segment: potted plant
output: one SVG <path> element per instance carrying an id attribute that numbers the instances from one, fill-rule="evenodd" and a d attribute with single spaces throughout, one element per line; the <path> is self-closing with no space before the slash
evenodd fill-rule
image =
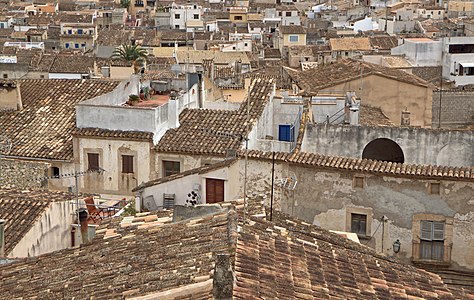
<path id="1" fill-rule="evenodd" d="M 137 104 L 140 100 L 140 97 L 138 95 L 134 94 L 131 94 L 130 93 L 129 98 L 127 102 L 128 104 L 133 106 Z"/>

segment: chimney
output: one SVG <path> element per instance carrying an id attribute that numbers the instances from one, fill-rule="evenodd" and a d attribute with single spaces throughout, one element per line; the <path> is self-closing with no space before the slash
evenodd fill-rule
<path id="1" fill-rule="evenodd" d="M 411 113 L 407 110 L 406 106 L 405 108 L 401 113 L 401 126 L 410 126 L 410 115 Z"/>
<path id="2" fill-rule="evenodd" d="M 213 278 L 213 293 L 214 299 L 219 300 L 223 300 L 232 299 L 233 295 L 234 275 L 230 266 L 229 254 L 217 254 L 216 259 Z"/>
<path id="3" fill-rule="evenodd" d="M 168 108 L 168 120 L 169 128 L 175 128 L 179 127 L 179 107 L 178 109 L 179 96 L 177 92 L 173 91 L 170 94 L 170 96 L 167 108 Z"/>
<path id="4" fill-rule="evenodd" d="M 23 106 L 22 107 L 22 102 L 20 90 L 20 85 L 14 82 L 4 82 L 2 85 L 0 82 L 0 109 L 15 110 L 22 110 Z"/>
<path id="5" fill-rule="evenodd" d="M 82 242 L 82 244 L 84 244 L 88 243 L 88 222 L 87 224 L 88 213 L 87 209 L 83 208 L 80 208 L 78 211 L 80 227 Z"/>
<path id="6" fill-rule="evenodd" d="M 5 225 L 5 221 L 4 219 L 0 219 L 0 258 L 5 256 L 5 237 L 4 233 Z"/>

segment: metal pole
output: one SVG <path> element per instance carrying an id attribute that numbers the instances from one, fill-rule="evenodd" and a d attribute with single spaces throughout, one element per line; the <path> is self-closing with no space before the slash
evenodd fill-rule
<path id="1" fill-rule="evenodd" d="M 249 123 L 250 119 L 249 114 L 250 92 L 247 101 L 247 106 L 246 119 L 247 117 L 246 126 L 246 131 L 245 152 L 245 156 L 244 177 L 244 208 L 243 227 L 243 232 L 245 231 L 245 227 L 247 215 L 247 178 L 248 158 L 248 151 L 249 127 Z"/>
<path id="2" fill-rule="evenodd" d="M 271 193 L 270 210 L 270 221 L 272 221 L 273 208 L 274 192 L 274 176 L 275 158 L 275 153 L 276 152 L 272 151 L 272 172 L 271 189 Z"/>
<path id="3" fill-rule="evenodd" d="M 80 225 L 79 204 L 78 186 L 78 172 L 74 172 L 75 182 L 76 206 L 77 220 L 77 224 Z"/>

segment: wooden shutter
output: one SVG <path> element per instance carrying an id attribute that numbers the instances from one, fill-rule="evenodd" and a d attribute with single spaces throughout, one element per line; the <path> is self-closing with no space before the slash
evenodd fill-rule
<path id="1" fill-rule="evenodd" d="M 224 180 L 214 179 L 208 179 L 210 178 L 206 179 L 206 203 L 215 203 L 224 201 Z"/>
<path id="2" fill-rule="evenodd" d="M 432 231 L 433 227 L 432 225 L 433 223 L 429 221 L 421 221 L 421 234 L 420 239 L 425 240 L 431 241 L 432 239 Z"/>
<path id="3" fill-rule="evenodd" d="M 433 240 L 438 241 L 444 241 L 444 223 L 438 222 L 433 222 Z"/>
<path id="4" fill-rule="evenodd" d="M 87 153 L 88 161 L 88 170 L 98 170 L 99 168 L 99 154 L 95 153 Z"/>
<path id="5" fill-rule="evenodd" d="M 133 159 L 134 157 L 130 155 L 122 155 L 122 173 L 134 173 L 133 163 Z"/>

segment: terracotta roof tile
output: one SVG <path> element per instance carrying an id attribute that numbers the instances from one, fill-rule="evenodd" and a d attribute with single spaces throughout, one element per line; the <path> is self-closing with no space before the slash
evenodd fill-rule
<path id="1" fill-rule="evenodd" d="M 4 128 L 6 135 L 12 140 L 12 148 L 9 154 L 11 156 L 50 159 L 69 160 L 73 157 L 72 134 L 75 128 L 75 104 L 112 91 L 119 83 L 112 81 L 88 80 L 21 80 L 20 89 L 22 99 L 23 109 L 19 111 L 6 111 L 0 112 L 0 128 Z"/>
<path id="2" fill-rule="evenodd" d="M 246 118 L 247 101 L 241 104 L 240 110 L 233 111 L 202 109 L 185 109 L 180 115 L 180 127 L 168 130 L 162 138 L 156 147 L 156 151 L 164 152 L 224 155 L 228 149 L 236 150 L 240 148 L 242 141 L 242 136 L 245 136 L 246 128 Z M 249 111 L 250 109 L 250 125 L 254 124 L 263 111 L 264 107 L 268 100 L 268 96 L 271 90 L 273 81 L 259 78 L 253 81 L 249 94 L 250 100 Z"/>
<path id="3" fill-rule="evenodd" d="M 310 167 L 315 167 L 339 170 L 349 170 L 359 172 L 368 172 L 378 174 L 401 176 L 418 177 L 422 177 L 432 179 L 456 179 L 461 180 L 474 181 L 474 167 L 456 167 L 442 166 L 420 165 L 405 164 L 385 161 L 375 161 L 370 159 L 366 159 L 343 157 L 331 156 L 305 152 L 293 153 L 278 152 L 274 155 L 276 160 L 285 161 L 290 163 L 299 164 Z M 259 159 L 272 160 L 272 153 L 255 150 L 249 150 L 248 157 L 252 159 Z M 244 150 L 239 151 L 240 156 L 244 156 Z"/>
<path id="4" fill-rule="evenodd" d="M 359 78 L 362 76 L 376 75 L 399 81 L 421 86 L 427 87 L 428 83 L 422 79 L 416 76 L 400 70 L 382 66 L 366 62 L 362 62 L 349 59 L 345 59 L 329 65 L 321 66 L 304 71 L 299 71 L 299 72 L 286 68 L 287 71 L 293 80 L 303 89 L 308 92 L 316 92 L 322 89 Z"/>
<path id="5" fill-rule="evenodd" d="M 104 138 L 123 139 L 130 140 L 143 141 L 143 140 L 152 142 L 153 137 L 153 133 L 144 132 L 128 131 L 110 130 L 95 128 L 76 128 L 73 135 L 77 137 L 95 137 Z"/>

